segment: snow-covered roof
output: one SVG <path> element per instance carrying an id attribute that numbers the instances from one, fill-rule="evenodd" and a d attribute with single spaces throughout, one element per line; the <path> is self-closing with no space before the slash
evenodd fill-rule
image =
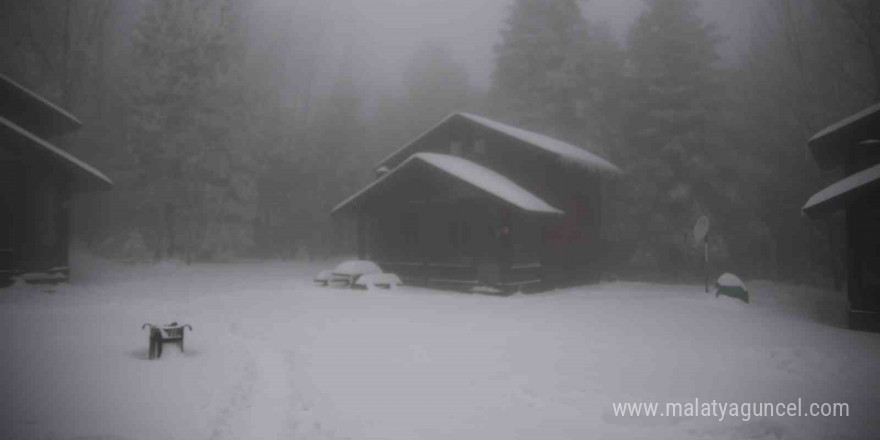
<path id="1" fill-rule="evenodd" d="M 462 158 L 436 153 L 415 153 L 400 165 L 337 205 L 331 212 L 335 213 L 370 191 L 378 185 L 386 181 L 413 163 L 423 163 L 433 167 L 497 198 L 526 211 L 538 213 L 553 214 L 562 214 L 563 212 L 549 204 L 504 176 L 483 166 Z"/>
<path id="2" fill-rule="evenodd" d="M 830 212 L 840 208 L 845 204 L 847 200 L 857 197 L 861 193 L 880 184 L 880 163 L 872 167 L 851 175 L 833 184 L 813 195 L 807 202 L 802 209 L 805 214 L 811 217 L 815 217 L 824 213 Z"/>
<path id="3" fill-rule="evenodd" d="M 880 137 L 880 103 L 877 103 L 828 126 L 811 137 L 808 144 L 817 162 L 825 169 L 832 168 L 841 163 L 845 150 L 865 140 Z"/>
<path id="4" fill-rule="evenodd" d="M 809 141 L 812 142 L 817 140 L 852 124 L 857 121 L 861 120 L 879 112 L 880 112 L 880 103 L 877 103 L 837 122 L 825 128 L 814 135 Z"/>
<path id="5" fill-rule="evenodd" d="M 615 173 L 621 173 L 620 169 L 608 161 L 584 149 L 545 135 L 512 126 L 477 115 L 466 113 L 458 113 L 463 117 L 498 132 L 558 155 L 563 159 L 600 171 Z"/>
<path id="6" fill-rule="evenodd" d="M 82 125 L 77 118 L 65 110 L 42 97 L 8 77 L 0 73 L 0 116 L 7 118 L 27 130 L 44 137 L 51 137 L 61 135 L 77 129 Z"/>
<path id="7" fill-rule="evenodd" d="M 101 172 L 67 152 L 38 137 L 5 118 L 0 117 L 0 130 L 10 132 L 8 143 L 14 143 L 23 141 L 24 145 L 35 149 L 41 153 L 45 153 L 57 160 L 64 166 L 72 171 L 76 181 L 78 189 L 108 188 L 113 185 L 112 181 Z"/>
<path id="8" fill-rule="evenodd" d="M 383 165 L 394 158 L 403 154 L 419 141 L 439 127 L 456 118 L 461 118 L 496 132 L 518 140 L 532 146 L 554 154 L 567 161 L 581 165 L 592 170 L 614 173 L 621 173 L 620 169 L 610 162 L 587 150 L 548 136 L 495 121 L 482 116 L 466 113 L 452 113 L 439 123 L 401 148 L 380 161 L 379 165 Z"/>

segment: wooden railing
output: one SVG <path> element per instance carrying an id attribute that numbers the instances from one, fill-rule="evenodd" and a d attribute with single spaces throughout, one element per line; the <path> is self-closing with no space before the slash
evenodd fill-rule
<path id="1" fill-rule="evenodd" d="M 409 262 L 393 261 L 378 262 L 383 271 L 397 274 L 405 284 L 427 286 L 433 286 L 453 290 L 469 290 L 473 287 L 483 284 L 479 278 L 477 266 L 472 264 Z M 537 262 L 532 263 L 516 264 L 500 269 L 498 281 L 494 287 L 504 290 L 539 290 L 542 282 L 542 265 Z"/>

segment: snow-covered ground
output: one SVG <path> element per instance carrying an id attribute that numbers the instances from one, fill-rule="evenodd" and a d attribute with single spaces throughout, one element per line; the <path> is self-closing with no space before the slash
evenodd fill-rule
<path id="1" fill-rule="evenodd" d="M 0 439 L 402 439 L 743 439 L 880 438 L 880 335 L 839 329 L 839 294 L 751 281 L 751 304 L 703 293 L 702 287 L 615 283 L 540 294 L 505 297 L 458 294 L 406 287 L 391 291 L 353 291 L 312 286 L 311 275 L 334 264 L 313 265 L 288 263 L 131 267 L 79 257 L 74 282 L 47 293 L 45 287 L 17 286 L 0 292 Z M 710 417 L 616 417 L 611 409 L 614 402 L 691 402 L 695 399 L 739 402 L 848 402 L 851 416 L 843 418 L 758 417 L 747 422 L 729 417 L 722 422 Z M 192 324 L 184 354 L 169 346 L 159 361 L 148 361 L 146 321 L 161 324 L 173 321 Z"/>

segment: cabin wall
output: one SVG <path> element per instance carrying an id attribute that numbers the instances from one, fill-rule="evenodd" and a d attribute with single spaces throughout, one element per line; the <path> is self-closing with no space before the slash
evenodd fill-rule
<path id="1" fill-rule="evenodd" d="M 554 206 L 565 211 L 564 216 L 549 223 L 541 234 L 544 246 L 538 259 L 544 268 L 544 277 L 560 285 L 596 281 L 604 265 L 603 260 L 601 178 L 596 171 L 585 169 L 582 165 L 564 163 L 558 156 L 478 126 L 457 121 L 439 129 L 413 151 L 427 151 L 454 155 L 468 159 L 500 173 Z"/>
<path id="2" fill-rule="evenodd" d="M 60 172 L 40 157 L 0 146 L 0 223 L 0 273 L 43 272 L 55 269 L 67 276 L 68 261 L 70 185 L 66 173 Z"/>
<path id="3" fill-rule="evenodd" d="M 387 203 L 370 211 L 367 232 L 368 258 L 379 263 L 384 270 L 398 273 L 407 283 L 457 289 L 464 289 L 479 285 L 500 285 L 525 281 L 534 282 L 540 280 L 540 262 L 544 221 L 538 216 L 513 211 L 489 197 L 473 197 L 404 203 L 399 202 Z"/>
<path id="4" fill-rule="evenodd" d="M 844 164 L 844 171 L 847 176 L 871 167 L 880 163 L 880 148 L 873 144 L 856 144 L 851 147 Z"/>
<path id="5" fill-rule="evenodd" d="M 413 200 L 409 193 L 443 199 L 431 201 L 415 214 L 413 208 L 387 207 L 382 209 L 398 214 L 380 215 L 371 234 L 379 238 L 371 248 L 377 251 L 375 259 L 387 261 L 405 259 L 410 266 L 418 264 L 420 271 L 425 272 L 424 266 L 434 264 L 476 268 L 475 278 L 483 282 L 502 282 L 503 278 L 545 279 L 552 285 L 565 285 L 597 281 L 604 265 L 603 259 L 601 178 L 597 172 L 577 164 L 565 163 L 556 155 L 462 119 L 454 119 L 430 132 L 413 146 L 407 153 L 432 152 L 462 157 L 496 171 L 564 212 L 563 216 L 555 218 L 537 218 L 533 216 L 512 215 L 502 207 L 482 208 L 436 208 L 443 203 L 471 198 L 486 201 L 473 193 L 460 193 L 449 189 L 450 182 L 440 177 L 434 188 L 400 185 L 382 196 L 386 200 Z M 476 251 L 461 253 L 456 247 L 456 238 L 463 230 L 465 226 Z M 400 236 L 412 236 L 412 222 L 419 223 L 418 239 L 402 240 Z M 402 155 L 385 164 L 392 168 L 407 158 Z M 511 232 L 509 237 L 500 237 L 497 233 L 505 227 Z M 449 218 L 447 212 L 453 212 L 461 218 Z M 394 215 L 406 216 L 407 220 L 402 220 Z M 421 257 L 421 263 L 412 260 Z"/>
<path id="6" fill-rule="evenodd" d="M 0 284 L 20 268 L 22 242 L 25 235 L 24 230 L 26 223 L 24 217 L 21 213 L 25 212 L 25 205 L 26 193 L 24 171 L 18 163 L 13 161 L 9 150 L 0 146 Z"/>
<path id="7" fill-rule="evenodd" d="M 847 208 L 846 216 L 848 249 L 848 269 L 847 284 L 850 307 L 850 323 L 853 328 L 880 331 L 880 191 L 875 191 L 858 202 L 854 203 Z"/>

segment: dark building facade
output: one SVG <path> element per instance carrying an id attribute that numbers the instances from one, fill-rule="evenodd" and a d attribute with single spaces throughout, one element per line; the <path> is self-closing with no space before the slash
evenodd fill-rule
<path id="1" fill-rule="evenodd" d="M 331 214 L 357 219 L 359 257 L 377 262 L 386 271 L 397 273 L 408 283 L 464 290 L 480 285 L 507 290 L 536 290 L 591 281 L 598 278 L 603 254 L 601 184 L 605 177 L 621 173 L 616 166 L 589 151 L 549 137 L 472 114 L 454 113 L 377 164 L 377 179 L 335 207 Z"/>
<path id="2" fill-rule="evenodd" d="M 819 132 L 809 140 L 808 145 L 812 155 L 823 170 L 843 169 L 844 178 L 812 196 L 803 208 L 804 215 L 816 219 L 841 213 L 845 216 L 846 240 L 846 265 L 847 295 L 849 304 L 848 319 L 850 328 L 865 330 L 880 331 L 880 104 L 876 104 L 836 123 Z"/>
<path id="3" fill-rule="evenodd" d="M 45 140 L 70 133 L 82 125 L 75 117 L 5 76 L 0 74 L 0 287 L 9 284 L 16 275 L 33 274 L 33 279 L 62 280 L 68 277 L 69 214 L 72 195 L 78 192 L 106 189 L 112 185 L 111 181 L 99 171 Z"/>

